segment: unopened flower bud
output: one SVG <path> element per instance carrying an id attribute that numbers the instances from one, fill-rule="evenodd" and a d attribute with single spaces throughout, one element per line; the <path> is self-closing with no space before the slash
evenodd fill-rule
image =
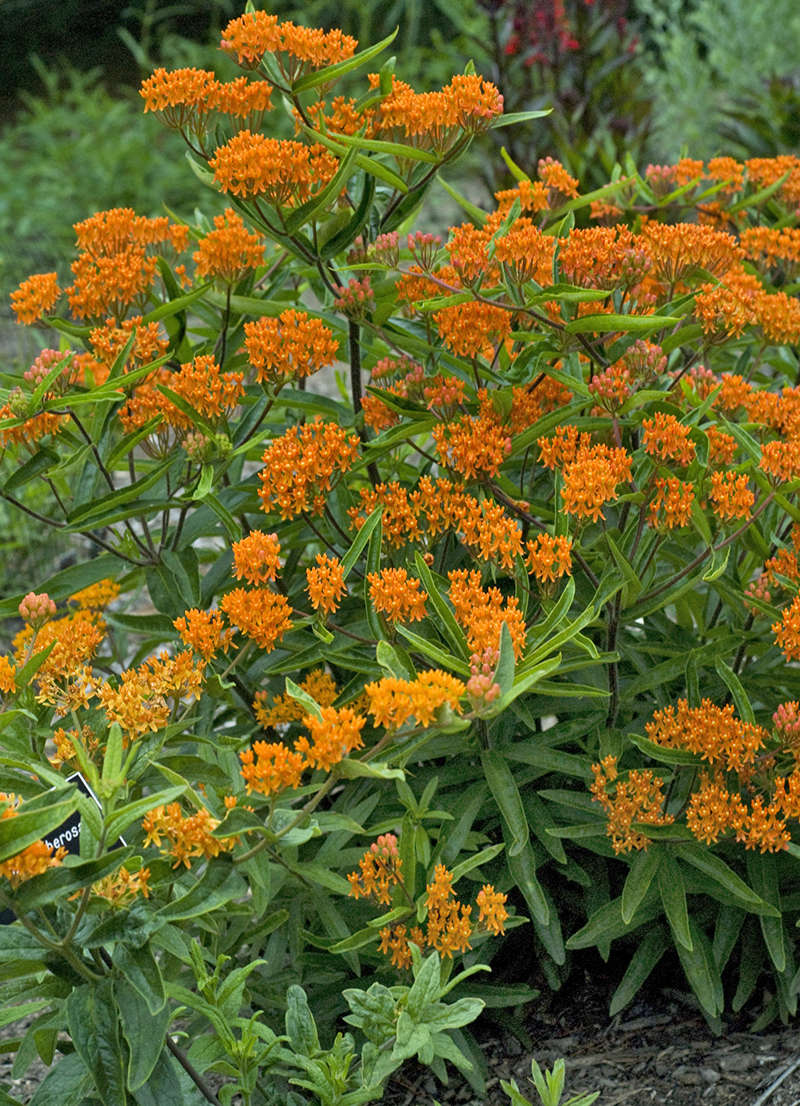
<path id="1" fill-rule="evenodd" d="M 20 603 L 18 608 L 20 617 L 36 631 L 56 614 L 56 605 L 46 592 L 38 594 L 29 592 Z"/>

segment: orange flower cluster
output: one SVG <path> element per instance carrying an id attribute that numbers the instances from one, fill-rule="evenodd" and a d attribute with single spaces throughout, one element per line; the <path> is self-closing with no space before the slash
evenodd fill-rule
<path id="1" fill-rule="evenodd" d="M 245 129 L 240 131 L 225 144 L 217 148 L 208 163 L 221 190 L 242 198 L 262 196 L 275 207 L 296 206 L 307 201 L 333 177 L 338 167 L 337 159 L 319 144 L 310 146 L 298 141 L 275 139 Z"/>
<path id="2" fill-rule="evenodd" d="M 165 334 L 160 333 L 158 322 L 143 324 L 141 316 L 132 316 L 116 325 L 110 318 L 104 325 L 92 329 L 89 339 L 93 354 L 78 355 L 84 359 L 83 374 L 85 379 L 87 369 L 91 371 L 93 383 L 97 385 L 105 382 L 112 365 L 127 343 L 132 332 L 134 336 L 134 343 L 129 355 L 131 359 L 126 369 L 147 364 L 162 356 L 168 348 L 169 340 Z"/>
<path id="3" fill-rule="evenodd" d="M 280 546 L 276 533 L 267 534 L 255 529 L 245 537 L 232 545 L 234 560 L 234 574 L 237 579 L 246 579 L 248 583 L 255 585 L 274 581 L 280 566 Z"/>
<path id="4" fill-rule="evenodd" d="M 285 597 L 267 588 L 237 588 L 223 595 L 220 601 L 220 606 L 227 616 L 230 622 L 266 652 L 272 651 L 292 625 L 291 618 L 291 607 Z"/>
<path id="5" fill-rule="evenodd" d="M 288 309 L 275 318 L 265 316 L 244 325 L 245 343 L 250 363 L 258 370 L 257 380 L 281 385 L 289 380 L 304 378 L 335 362 L 339 344 L 329 329 L 320 320 L 309 317 L 307 313 Z"/>
<path id="6" fill-rule="evenodd" d="M 224 214 L 214 217 L 214 229 L 200 239 L 193 257 L 198 275 L 214 277 L 232 285 L 243 277 L 248 269 L 255 269 L 263 263 L 264 245 L 259 236 L 247 230 L 242 220 L 233 209 L 227 208 Z"/>
<path id="7" fill-rule="evenodd" d="M 726 770 L 745 773 L 753 766 L 756 756 L 765 745 L 768 735 L 763 727 L 734 718 L 734 705 L 718 707 L 705 698 L 699 708 L 690 708 L 686 700 L 680 700 L 676 708 L 671 705 L 656 712 L 645 728 L 649 739 L 662 746 L 687 750 L 696 754 L 711 764 L 718 764 Z"/>
<path id="8" fill-rule="evenodd" d="M 561 576 L 570 574 L 572 563 L 571 553 L 572 543 L 570 539 L 564 536 L 552 536 L 546 533 L 540 533 L 533 540 L 529 540 L 526 544 L 527 553 L 526 564 L 530 572 L 541 582 L 553 582 Z"/>
<path id="9" fill-rule="evenodd" d="M 558 160 L 549 156 L 539 159 L 537 166 L 537 173 L 540 181 L 547 189 L 549 207 L 556 207 L 568 199 L 577 198 L 579 181 L 570 175 Z"/>
<path id="10" fill-rule="evenodd" d="M 647 453 L 663 461 L 674 461 L 683 466 L 689 465 L 696 455 L 695 445 L 690 439 L 690 428 L 680 422 L 672 415 L 662 412 L 655 412 L 653 419 L 643 419 L 644 439 L 644 448 Z"/>
<path id="11" fill-rule="evenodd" d="M 624 448 L 609 448 L 604 443 L 579 449 L 574 460 L 566 464 L 563 469 L 563 483 L 561 493 L 565 511 L 576 515 L 580 518 L 590 518 L 594 521 L 605 517 L 602 511 L 603 505 L 617 497 L 616 487 L 619 483 L 630 480 L 632 460 Z"/>
<path id="12" fill-rule="evenodd" d="M 434 669 L 419 674 L 415 680 L 409 681 L 394 677 L 386 677 L 374 683 L 367 684 L 364 689 L 369 703 L 368 709 L 377 724 L 396 731 L 413 717 L 417 726 L 428 727 L 433 723 L 440 708 L 446 705 L 457 714 L 461 711 L 460 701 L 465 692 L 465 686 L 463 682 L 443 671 Z"/>
<path id="13" fill-rule="evenodd" d="M 393 76 L 391 93 L 382 100 L 373 117 L 373 133 L 378 137 L 430 150 L 443 158 L 464 134 L 476 134 L 488 128 L 494 118 L 502 114 L 503 98 L 495 86 L 476 74 L 455 75 L 449 84 L 437 92 L 417 93 L 406 83 Z M 370 74 L 369 79 L 373 88 L 378 86 L 378 74 Z"/>
<path id="14" fill-rule="evenodd" d="M 15 659 L 20 666 L 26 662 L 30 654 L 42 652 L 52 643 L 53 647 L 37 673 L 37 680 L 40 692 L 57 682 L 67 680 L 82 669 L 95 653 L 104 637 L 105 625 L 99 617 L 91 612 L 77 612 L 69 616 L 51 620 L 35 632 L 28 625 L 14 637 Z"/>
<path id="15" fill-rule="evenodd" d="M 281 71 L 289 81 L 296 80 L 306 68 L 323 68 L 352 57 L 357 46 L 357 40 L 338 29 L 327 31 L 297 25 L 289 21 L 279 22 L 278 17 L 256 9 L 228 22 L 222 33 L 221 48 L 235 55 L 240 65 L 256 66 L 267 53 L 276 55 Z"/>
<path id="16" fill-rule="evenodd" d="M 715 844 L 726 832 L 735 831 L 736 839 L 749 850 L 759 849 L 762 853 L 786 850 L 792 840 L 786 821 L 800 817 L 800 772 L 796 769 L 788 776 L 775 779 L 771 799 L 757 794 L 746 803 L 739 794 L 729 790 L 721 773 L 717 772 L 713 777 L 704 772 L 699 786 L 690 797 L 686 817 L 687 826 L 697 839 L 708 844 Z"/>
<path id="17" fill-rule="evenodd" d="M 691 483 L 682 481 L 675 477 L 662 478 L 658 476 L 655 480 L 656 493 L 649 506 L 648 521 L 651 526 L 668 529 L 687 526 L 691 521 L 695 490 Z"/>
<path id="18" fill-rule="evenodd" d="M 287 788 L 297 788 L 300 784 L 303 770 L 306 766 L 304 758 L 281 742 L 256 741 L 251 748 L 239 753 L 242 763 L 240 771 L 245 782 L 248 795 L 253 791 L 266 796 L 272 796 Z"/>
<path id="19" fill-rule="evenodd" d="M 495 421 L 481 416 L 465 416 L 456 421 L 441 423 L 433 428 L 432 435 L 442 464 L 454 470 L 468 479 L 497 475 L 512 448 L 511 440 Z"/>
<path id="20" fill-rule="evenodd" d="M 79 729 L 73 728 L 68 731 L 61 727 L 55 729 L 53 734 L 54 752 L 47 755 L 50 762 L 56 769 L 76 759 L 75 743 L 79 741 L 90 760 L 94 760 L 102 748 L 100 740 L 89 725 L 85 724 Z"/>
<path id="21" fill-rule="evenodd" d="M 162 855 L 171 855 L 174 859 L 173 869 L 183 864 L 186 868 L 191 868 L 191 860 L 197 858 L 211 859 L 232 850 L 238 840 L 234 837 L 218 838 L 211 835 L 220 823 L 205 809 L 200 809 L 195 814 L 185 816 L 177 802 L 166 806 L 159 806 L 148 812 L 141 824 L 146 834 L 145 845 L 153 844 L 162 851 Z M 162 836 L 165 840 L 162 850 Z"/>
<path id="22" fill-rule="evenodd" d="M 529 218 L 521 217 L 516 220 L 505 234 L 495 239 L 495 259 L 506 266 L 513 282 L 523 284 L 531 280 L 542 286 L 549 286 L 552 282 L 552 270 L 555 239 L 552 235 L 544 234 Z"/>
<path id="23" fill-rule="evenodd" d="M 784 276 L 795 277 L 800 267 L 800 228 L 794 227 L 773 228 L 757 226 L 744 229 L 740 235 L 740 241 L 747 258 L 768 269 L 780 266 L 784 271 Z M 782 262 L 788 263 L 782 267 Z"/>
<path id="24" fill-rule="evenodd" d="M 263 486 L 257 491 L 265 512 L 278 508 L 283 519 L 295 518 L 304 512 L 319 515 L 324 511 L 327 493 L 332 489 L 335 471 L 346 472 L 358 456 L 359 438 L 334 423 L 327 423 L 318 418 L 311 422 L 290 428 L 267 446 L 262 458 L 264 467 L 258 476 Z"/>
<path id="25" fill-rule="evenodd" d="M 213 72 L 188 67 L 169 71 L 159 67 L 141 84 L 140 93 L 145 102 L 144 112 L 158 112 L 166 125 L 181 130 L 188 130 L 196 136 L 201 135 L 208 123 L 208 115 L 213 112 L 260 122 L 263 113 L 271 107 L 271 85 L 265 81 L 250 81 L 244 76 L 229 82 L 219 82 Z"/>
<path id="26" fill-rule="evenodd" d="M 506 623 L 510 632 L 516 659 L 520 658 L 524 650 L 526 633 L 525 621 L 515 596 L 504 598 L 497 587 L 482 589 L 480 574 L 477 570 L 458 569 L 447 573 L 450 584 L 450 598 L 458 622 L 464 628 L 470 653 L 482 654 L 488 649 L 499 650 L 502 623 Z"/>
<path id="27" fill-rule="evenodd" d="M 426 616 L 425 601 L 427 597 L 417 578 L 409 577 L 405 568 L 385 568 L 379 572 L 367 574 L 370 600 L 375 610 L 385 614 L 390 622 L 409 622 L 421 620 Z"/>
<path id="28" fill-rule="evenodd" d="M 433 314 L 433 318 L 442 340 L 454 353 L 464 357 L 481 357 L 488 361 L 493 361 L 496 350 L 508 337 L 511 331 L 511 313 L 503 308 L 484 302 L 471 301 L 466 303 L 445 307 Z"/>
<path id="29" fill-rule="evenodd" d="M 332 706 L 320 707 L 320 718 L 305 714 L 303 722 L 311 738 L 302 735 L 295 743 L 295 751 L 302 755 L 310 766 L 328 771 L 353 750 L 362 747 L 361 731 L 366 723 L 366 718 L 348 707 L 336 708 Z"/>
<path id="30" fill-rule="evenodd" d="M 306 569 L 307 589 L 310 601 L 315 610 L 322 611 L 325 615 L 335 612 L 341 599 L 347 590 L 344 578 L 343 567 L 339 559 L 325 554 L 316 554 L 316 565 Z"/>
<path id="31" fill-rule="evenodd" d="M 74 604 L 81 610 L 99 611 L 104 609 L 112 603 L 118 596 L 120 592 L 120 585 L 111 578 L 107 577 L 82 589 L 70 596 L 69 602 Z"/>
<path id="32" fill-rule="evenodd" d="M 16 290 L 11 293 L 11 304 L 19 323 L 29 325 L 40 319 L 51 310 L 61 295 L 56 271 L 51 273 L 34 274 L 23 281 Z"/>
<path id="33" fill-rule="evenodd" d="M 243 380 L 245 375 L 240 372 L 222 372 L 212 355 L 199 355 L 193 361 L 182 364 L 179 371 L 174 372 L 164 366 L 137 386 L 130 399 L 119 411 L 119 419 L 126 433 L 133 433 L 154 418 L 160 418 L 167 426 L 190 431 L 195 425 L 190 417 L 159 390 L 158 385 L 168 387 L 206 419 L 219 420 L 234 408 L 244 393 Z"/>
<path id="34" fill-rule="evenodd" d="M 266 691 L 258 691 L 253 704 L 253 709 L 258 722 L 265 730 L 283 724 L 302 720 L 305 715 L 305 707 L 286 693 L 276 696 L 268 706 L 269 697 Z M 311 671 L 298 685 L 311 696 L 320 707 L 332 706 L 339 691 L 331 675 L 319 667 Z"/>
<path id="35" fill-rule="evenodd" d="M 79 318 L 99 318 L 109 314 L 116 320 L 123 319 L 130 305 L 146 298 L 156 274 L 156 257 L 147 252 L 149 247 L 166 243 L 179 252 L 185 249 L 188 239 L 188 227 L 170 223 L 166 217 L 149 218 L 138 216 L 130 208 L 117 208 L 99 212 L 75 226 L 77 242 L 81 252 L 72 265 L 73 283 L 66 291 L 73 315 Z"/>
<path id="36" fill-rule="evenodd" d="M 721 430 L 714 424 L 703 428 L 708 440 L 709 450 L 709 465 L 717 464 L 728 465 L 732 464 L 737 448 L 736 440 L 730 435 Z"/>
<path id="37" fill-rule="evenodd" d="M 7 656 L 3 655 L 0 658 L 0 692 L 7 694 L 12 694 L 17 691 L 15 676 L 16 678 L 16 667 Z"/>
<path id="38" fill-rule="evenodd" d="M 105 900 L 111 907 L 120 908 L 129 906 L 139 894 L 144 898 L 149 898 L 149 887 L 150 869 L 142 866 L 135 873 L 122 866 L 117 872 L 105 877 L 92 885 L 92 895 Z"/>
<path id="39" fill-rule="evenodd" d="M 674 820 L 673 816 L 664 812 L 665 795 L 663 789 L 663 781 L 650 770 L 631 770 L 625 779 L 618 778 L 617 757 L 609 755 L 598 764 L 592 765 L 594 780 L 590 787 L 593 798 L 602 805 L 607 817 L 607 832 L 611 840 L 615 853 L 627 852 L 633 849 L 646 849 L 650 842 L 645 834 L 633 828 L 635 824 L 655 826 L 670 825 Z M 614 795 L 609 794 L 609 784 L 615 784 Z"/>
<path id="40" fill-rule="evenodd" d="M 754 495 L 748 485 L 748 478 L 746 474 L 736 474 L 732 472 L 718 472 L 711 472 L 711 484 L 709 493 L 714 512 L 720 519 L 725 520 L 744 517 L 749 514 L 755 500 Z"/>
<path id="41" fill-rule="evenodd" d="M 782 613 L 780 620 L 773 624 L 771 628 L 777 644 L 789 661 L 800 659 L 800 595 L 799 593 Z"/>
<path id="42" fill-rule="evenodd" d="M 788 441 L 775 440 L 762 445 L 760 467 L 777 482 L 792 480 L 800 476 L 800 439 L 792 439 Z"/>
<path id="43" fill-rule="evenodd" d="M 219 610 L 205 611 L 193 609 L 185 611 L 184 616 L 175 619 L 173 623 L 183 642 L 201 656 L 207 662 L 218 652 L 223 651 L 227 653 L 234 635 L 234 630 L 225 627 L 222 614 Z"/>
<path id="44" fill-rule="evenodd" d="M 658 279 L 671 286 L 700 269 L 719 276 L 733 268 L 744 257 L 744 251 L 733 235 L 712 228 L 706 225 L 687 223 L 667 224 L 648 221 L 642 230 L 641 237 L 652 258 L 652 271 Z"/>
<path id="45" fill-rule="evenodd" d="M 194 659 L 190 651 L 179 652 L 173 657 L 163 650 L 158 656 L 152 656 L 135 669 L 127 669 L 120 674 L 116 687 L 104 680 L 97 688 L 97 696 L 109 722 L 119 724 L 127 742 L 136 739 L 146 733 L 158 731 L 167 725 L 174 705 L 178 704 L 184 697 L 199 698 L 204 676 L 205 663 Z"/>
<path id="46" fill-rule="evenodd" d="M 358 870 L 348 874 L 347 879 L 350 884 L 350 894 L 355 898 L 371 898 L 380 904 L 387 905 L 391 904 L 391 892 L 393 887 L 402 883 L 402 861 L 399 855 L 396 836 L 390 833 L 379 836 L 362 857 L 358 865 Z"/>

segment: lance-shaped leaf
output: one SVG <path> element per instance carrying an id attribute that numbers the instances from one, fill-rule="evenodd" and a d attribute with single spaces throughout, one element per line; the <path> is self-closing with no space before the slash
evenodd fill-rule
<path id="1" fill-rule="evenodd" d="M 509 856 L 516 856 L 520 854 L 529 840 L 529 829 L 525 812 L 521 797 L 508 763 L 502 751 L 495 749 L 482 751 L 481 761 L 488 785 L 498 807 L 511 838 L 509 845 Z"/>
<path id="2" fill-rule="evenodd" d="M 77 807 L 77 789 L 73 786 L 43 795 L 24 803 L 19 807 L 16 816 L 0 819 L 0 862 L 5 861 L 21 852 L 30 845 L 44 838 L 74 813 Z"/>
<path id="3" fill-rule="evenodd" d="M 294 82 L 292 86 L 293 93 L 301 93 L 328 84 L 333 81 L 370 61 L 385 49 L 393 42 L 399 31 L 399 26 L 389 35 L 378 43 L 359 52 L 349 58 L 307 75 Z"/>

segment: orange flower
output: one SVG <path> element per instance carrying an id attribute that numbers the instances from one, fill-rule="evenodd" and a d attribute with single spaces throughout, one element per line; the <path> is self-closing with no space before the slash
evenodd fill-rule
<path id="1" fill-rule="evenodd" d="M 0 658 L 0 692 L 7 694 L 12 694 L 17 690 L 15 681 L 16 671 L 16 667 L 11 662 L 8 656 L 2 655 Z"/>
<path id="2" fill-rule="evenodd" d="M 705 698 L 699 708 L 689 708 L 687 700 L 680 700 L 676 708 L 671 705 L 656 712 L 645 728 L 649 739 L 661 745 L 691 751 L 712 764 L 719 764 L 727 770 L 740 772 L 752 766 L 757 755 L 767 741 L 768 733 L 762 727 L 735 719 L 733 706 L 717 707 Z"/>
<path id="3" fill-rule="evenodd" d="M 0 863 L 0 874 L 6 878 L 14 889 L 27 880 L 61 864 L 63 857 L 67 855 L 67 850 L 62 847 L 55 849 L 44 840 L 40 840 L 33 843 L 16 855 Z M 0 806 L 5 805 L 0 811 L 0 821 L 18 816 L 18 807 L 23 801 L 17 794 L 0 792 Z"/>
<path id="4" fill-rule="evenodd" d="M 530 572 L 541 582 L 553 582 L 559 577 L 571 572 L 571 553 L 572 543 L 570 539 L 564 536 L 552 536 L 546 533 L 541 533 L 526 543 L 528 554 L 526 562 Z"/>
<path id="5" fill-rule="evenodd" d="M 385 613 L 390 622 L 410 622 L 420 620 L 426 616 L 425 601 L 427 597 L 417 578 L 409 577 L 405 568 L 385 568 L 377 573 L 370 573 L 367 577 L 371 602 L 376 611 Z"/>
<path id="6" fill-rule="evenodd" d="M 687 526 L 691 520 L 695 491 L 694 486 L 688 482 L 683 482 L 674 477 L 662 478 L 658 476 L 655 480 L 656 493 L 650 504 L 648 520 L 651 526 L 668 529 Z"/>
<path id="7" fill-rule="evenodd" d="M 305 707 L 286 693 L 276 696 L 267 707 L 268 697 L 267 691 L 258 691 L 253 703 L 253 710 L 260 725 L 266 729 L 286 723 L 302 720 L 305 715 Z M 338 694 L 337 686 L 331 675 L 320 668 L 311 671 L 299 684 L 302 690 L 308 693 L 320 707 L 332 706 Z"/>
<path id="8" fill-rule="evenodd" d="M 747 818 L 747 809 L 740 796 L 732 793 L 725 787 L 722 776 L 717 774 L 713 778 L 703 771 L 700 785 L 690 796 L 686 814 L 687 827 L 697 839 L 709 845 L 714 844 L 728 831 L 741 829 Z"/>
<path id="9" fill-rule="evenodd" d="M 326 32 L 320 29 L 302 27 L 288 21 L 279 23 L 277 16 L 256 9 L 229 22 L 222 32 L 221 48 L 236 55 L 239 64 L 256 65 L 266 52 L 276 54 L 281 70 L 289 81 L 296 80 L 304 68 L 323 68 L 352 57 L 357 45 L 357 40 L 335 29 Z M 289 55 L 284 61 L 282 54 Z"/>
<path id="10" fill-rule="evenodd" d="M 319 145 L 310 146 L 293 140 L 272 139 L 245 129 L 240 131 L 225 144 L 217 148 L 209 163 L 217 183 L 222 191 L 244 198 L 262 195 L 275 207 L 296 206 L 307 201 L 333 177 L 338 167 L 338 160 Z"/>
<path id="11" fill-rule="evenodd" d="M 722 431 L 715 425 L 704 427 L 709 443 L 709 464 L 717 464 L 728 465 L 732 464 L 737 448 L 736 440 L 730 435 Z"/>
<path id="12" fill-rule="evenodd" d="M 250 363 L 258 370 L 257 380 L 275 383 L 283 383 L 291 379 L 306 377 L 335 362 L 339 344 L 329 329 L 320 320 L 309 317 L 307 313 L 288 309 L 277 318 L 264 316 L 257 320 L 244 324 L 245 342 Z"/>
<path id="13" fill-rule="evenodd" d="M 318 419 L 312 422 L 290 428 L 280 437 L 273 439 L 263 454 L 264 469 L 258 474 L 262 485 L 258 493 L 266 512 L 278 507 L 284 519 L 294 518 L 305 511 L 318 515 L 323 512 L 327 492 L 331 491 L 335 471 L 346 472 L 358 456 L 359 438 L 333 423 L 325 423 Z"/>
<path id="14" fill-rule="evenodd" d="M 328 771 L 354 749 L 362 747 L 361 732 L 367 719 L 355 713 L 351 708 L 320 707 L 321 718 L 305 714 L 304 724 L 310 735 L 311 740 L 304 736 L 300 737 L 295 744 L 295 750 L 304 756 L 309 765 Z"/>
<path id="15" fill-rule="evenodd" d="M 316 554 L 316 567 L 310 567 L 306 570 L 307 586 L 310 601 L 315 610 L 320 610 L 325 614 L 333 613 L 338 607 L 340 600 L 347 590 L 344 580 L 343 569 L 340 561 L 325 554 Z"/>
<path id="16" fill-rule="evenodd" d="M 69 602 L 76 604 L 79 609 L 96 611 L 104 609 L 118 597 L 120 590 L 120 585 L 112 579 L 107 577 L 76 592 L 69 598 Z"/>
<path id="17" fill-rule="evenodd" d="M 134 740 L 146 733 L 156 732 L 166 726 L 172 713 L 172 708 L 184 698 L 199 698 L 205 670 L 204 662 L 195 660 L 189 651 L 181 652 L 172 657 L 164 650 L 160 655 L 151 657 L 136 669 L 127 669 L 120 674 L 114 686 L 105 680 L 97 687 L 97 696 L 109 722 L 119 724 L 127 741 Z"/>
<path id="18" fill-rule="evenodd" d="M 511 313 L 504 309 L 487 303 L 469 302 L 441 309 L 433 315 L 433 319 L 445 344 L 457 354 L 466 357 L 480 356 L 489 361 L 494 358 L 496 348 L 504 342 L 511 332 Z"/>
<path id="19" fill-rule="evenodd" d="M 689 438 L 690 428 L 680 423 L 674 416 L 661 412 L 656 412 L 653 419 L 643 419 L 645 452 L 662 460 L 671 460 L 685 466 L 691 463 L 696 454 L 695 445 Z"/>
<path id="20" fill-rule="evenodd" d="M 215 228 L 199 240 L 198 248 L 193 255 L 198 275 L 215 277 L 232 284 L 240 280 L 248 269 L 255 269 L 263 263 L 264 245 L 259 236 L 248 231 L 241 219 L 232 208 L 227 208 L 224 214 L 213 217 Z"/>
<path id="21" fill-rule="evenodd" d="M 788 661 L 800 659 L 800 593 L 793 600 L 789 607 L 782 612 L 780 621 L 773 624 L 771 628 L 777 644 L 782 650 Z"/>
<path id="22" fill-rule="evenodd" d="M 149 812 L 141 823 L 146 835 L 144 845 L 154 844 L 160 848 L 162 835 L 166 840 L 167 846 L 162 852 L 175 858 L 174 869 L 182 864 L 188 869 L 192 858 L 210 859 L 232 850 L 237 838 L 215 838 L 211 833 L 220 823 L 204 808 L 192 815 L 184 816 L 177 802 L 165 807 L 160 805 Z"/>
<path id="23" fill-rule="evenodd" d="M 221 650 L 227 653 L 235 632 L 230 629 L 225 629 L 222 615 L 219 610 L 207 611 L 192 609 L 186 611 L 184 615 L 173 622 L 180 635 L 183 642 L 207 661 L 215 654 Z"/>
<path id="24" fill-rule="evenodd" d="M 511 440 L 499 425 L 481 416 L 465 416 L 457 421 L 439 424 L 433 428 L 432 434 L 442 464 L 455 470 L 468 479 L 489 476 L 496 476 L 511 450 Z"/>
<path id="25" fill-rule="evenodd" d="M 372 897 L 380 904 L 387 905 L 391 904 L 391 889 L 402 882 L 402 861 L 399 856 L 396 835 L 389 833 L 379 836 L 359 861 L 358 870 L 348 874 L 347 878 L 350 884 L 350 893 L 355 899 Z"/>
<path id="26" fill-rule="evenodd" d="M 480 573 L 476 570 L 459 569 L 447 573 L 450 584 L 450 598 L 458 623 L 464 627 L 470 652 L 482 654 L 488 649 L 499 649 L 502 623 L 506 622 L 511 635 L 515 656 L 518 661 L 524 651 L 526 631 L 525 621 L 515 596 L 504 599 L 499 589 L 493 587 L 484 590 L 481 586 Z"/>
<path id="27" fill-rule="evenodd" d="M 222 372 L 212 355 L 199 355 L 191 362 L 183 364 L 177 373 L 163 366 L 137 386 L 132 396 L 119 412 L 120 421 L 127 434 L 135 431 L 154 418 L 161 418 L 168 426 L 190 431 L 195 425 L 189 416 L 160 391 L 158 385 L 170 388 L 203 417 L 213 420 L 220 419 L 234 408 L 244 393 L 243 380 L 244 374 L 240 372 Z"/>
<path id="28" fill-rule="evenodd" d="M 579 451 L 575 460 L 564 466 L 563 475 L 562 498 L 565 512 L 596 521 L 604 517 L 601 506 L 617 497 L 616 488 L 620 482 L 630 480 L 632 459 L 623 448 L 612 449 L 601 444 Z"/>
<path id="29" fill-rule="evenodd" d="M 268 534 L 255 530 L 232 546 L 234 557 L 234 574 L 237 579 L 245 579 L 251 584 L 262 584 L 275 579 L 280 566 L 279 556 L 280 546 L 276 533 Z"/>
<path id="30" fill-rule="evenodd" d="M 272 651 L 283 636 L 291 627 L 291 607 L 284 596 L 263 588 L 237 588 L 223 596 L 220 601 L 220 606 L 232 623 L 267 652 Z"/>
<path id="31" fill-rule="evenodd" d="M 270 743 L 256 740 L 251 748 L 239 753 L 242 764 L 240 772 L 245 782 L 248 794 L 254 791 L 265 796 L 271 796 L 287 788 L 297 788 L 300 784 L 302 773 L 306 766 L 304 758 L 281 742 Z"/>
<path id="32" fill-rule="evenodd" d="M 470 948 L 471 924 L 471 906 L 465 906 L 455 898 L 452 888 L 452 875 L 443 864 L 438 864 L 435 869 L 433 881 L 427 885 L 427 918 L 426 937 L 428 945 L 451 959 L 453 951 L 465 951 Z"/>
<path id="33" fill-rule="evenodd" d="M 800 475 L 800 440 L 795 439 L 786 441 L 775 440 L 762 445 L 760 467 L 778 482 L 782 482 L 794 479 Z"/>
<path id="34" fill-rule="evenodd" d="M 553 236 L 544 234 L 529 218 L 521 217 L 516 220 L 504 235 L 495 239 L 495 259 L 506 265 L 514 282 L 522 284 L 532 280 L 540 285 L 547 286 L 552 284 L 552 273 L 554 246 L 555 240 Z"/>
<path id="35" fill-rule="evenodd" d="M 503 99 L 496 87 L 477 75 L 455 75 L 448 86 L 436 92 L 416 93 L 408 84 L 393 77 L 391 92 L 381 102 L 375 113 L 374 132 L 376 136 L 430 150 L 440 156 L 444 156 L 464 133 L 475 134 L 485 130 L 496 116 L 502 113 Z M 370 74 L 370 82 L 375 88 L 378 83 L 378 74 Z"/>
<path id="36" fill-rule="evenodd" d="M 612 842 L 615 853 L 646 849 L 650 842 L 644 834 L 632 828 L 634 823 L 656 826 L 671 824 L 675 818 L 663 811 L 664 802 L 663 781 L 650 770 L 631 770 L 624 780 L 618 778 L 617 757 L 607 756 L 598 764 L 592 764 L 594 780 L 590 788 L 593 798 L 603 806 L 607 817 L 607 832 Z M 611 782 L 616 784 L 614 796 L 609 795 L 608 786 Z"/>
<path id="37" fill-rule="evenodd" d="M 50 311 L 57 301 L 61 293 L 56 272 L 34 274 L 23 281 L 15 291 L 11 293 L 11 303 L 19 324 L 32 324 Z"/>
<path id="38" fill-rule="evenodd" d="M 487 929 L 497 935 L 504 934 L 503 924 L 509 916 L 504 904 L 508 900 L 506 895 L 495 891 L 493 885 L 484 885 L 479 892 L 476 900 L 479 910 L 479 922 L 484 922 Z"/>
<path id="39" fill-rule="evenodd" d="M 747 516 L 752 508 L 755 498 L 748 485 L 748 478 L 746 474 L 737 474 L 730 472 L 711 472 L 711 481 L 710 496 L 715 514 L 721 519 L 725 520 Z"/>
<path id="40" fill-rule="evenodd" d="M 382 725 L 389 729 L 398 729 L 413 717 L 418 726 L 427 727 L 433 723 L 437 713 L 442 706 L 447 705 L 455 712 L 460 712 L 460 700 L 466 690 L 463 682 L 445 672 L 438 670 L 431 670 L 419 674 L 413 682 L 394 677 L 386 677 L 374 683 L 365 685 L 364 689 L 369 701 L 369 712 L 373 715 L 376 725 Z"/>
<path id="41" fill-rule="evenodd" d="M 203 117 L 209 109 L 209 101 L 216 83 L 215 72 L 188 67 L 169 71 L 159 67 L 140 85 L 140 95 L 145 101 L 144 112 L 160 112 L 166 124 L 180 129 L 198 121 L 198 116 Z"/>

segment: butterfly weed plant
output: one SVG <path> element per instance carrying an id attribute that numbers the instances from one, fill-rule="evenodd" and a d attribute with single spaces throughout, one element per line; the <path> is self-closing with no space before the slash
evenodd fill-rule
<path id="1" fill-rule="evenodd" d="M 414 1056 L 444 1080 L 452 1063 L 481 1090 L 484 1064 L 468 1027 L 485 1007 L 516 1007 L 533 997 L 532 980 L 563 983 L 575 948 L 623 958 L 611 1010 L 625 1007 L 663 956 L 675 957 L 710 1024 L 764 994 L 763 1019 L 796 1013 L 800 721 L 800 388 L 798 384 L 800 159 L 789 157 L 616 167 L 609 183 L 587 194 L 559 163 L 545 157 L 481 211 L 448 183 L 448 169 L 488 127 L 525 126 L 527 117 L 505 115 L 498 89 L 469 68 L 438 90 L 417 92 L 403 81 L 386 49 L 249 10 L 225 26 L 221 46 L 244 73 L 222 82 L 209 70 L 157 71 L 141 85 L 144 109 L 184 136 L 199 209 L 191 223 L 114 207 L 78 222 L 69 285 L 50 272 L 30 275 L 11 296 L 19 323 L 50 327 L 51 345 L 19 376 L 3 375 L 1 498 L 44 528 L 84 538 L 96 554 L 44 580 L 28 580 L 1 608 L 17 635 L 1 662 L 0 904 L 15 917 L 0 929 L 3 1023 L 26 1019 L 12 1074 L 59 1057 L 32 1102 L 282 1102 L 348 1106 L 379 1099 L 393 1071 Z M 445 190 L 467 216 L 446 238 L 414 229 L 423 204 Z M 526 972 L 486 977 L 513 930 Z M 22 492 L 45 482 L 54 510 L 35 512 Z M 314 378 L 325 369 L 339 375 L 341 395 L 322 394 Z M 362 73 L 360 97 L 338 95 L 337 78 Z M 205 193 L 224 196 L 225 213 L 202 217 Z M 272 119 L 283 112 L 295 137 L 273 137 Z M 80 816 L 77 851 L 62 827 Z"/>

